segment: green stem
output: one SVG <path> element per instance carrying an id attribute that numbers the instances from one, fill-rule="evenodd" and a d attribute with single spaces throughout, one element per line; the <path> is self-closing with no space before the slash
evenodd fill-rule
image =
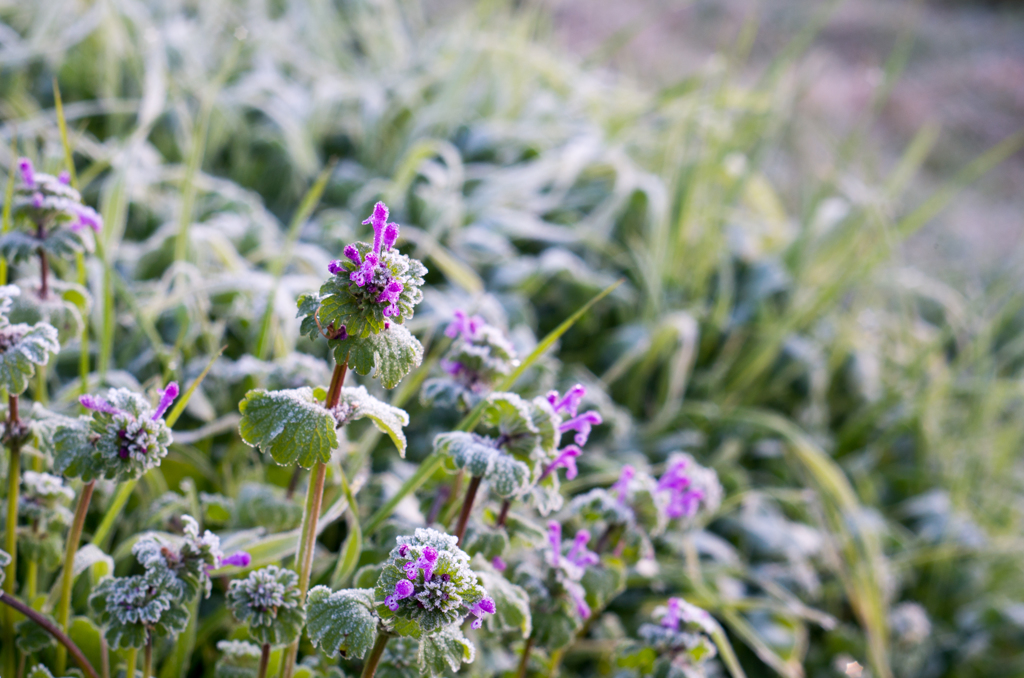
<path id="1" fill-rule="evenodd" d="M 86 483 L 79 495 L 73 522 L 66 544 L 66 552 L 63 570 L 61 594 L 57 610 L 57 622 L 66 634 L 69 626 L 71 594 L 74 577 L 74 560 L 77 552 L 83 529 L 86 516 L 95 485 L 95 480 Z M 62 647 L 57 647 L 56 674 L 62 676 L 65 672 L 67 660 L 66 650 Z"/>
<path id="2" fill-rule="evenodd" d="M 375 674 L 384 651 L 391 635 L 380 628 L 375 643 L 364 665 L 361 678 L 372 678 Z"/>
<path id="3" fill-rule="evenodd" d="M 147 632 L 147 639 L 144 651 L 143 678 L 151 678 L 152 674 L 152 656 L 153 644 L 152 631 Z"/>
<path id="4" fill-rule="evenodd" d="M 96 672 L 83 653 L 71 639 L 46 617 L 28 605 L 4 592 L 0 594 L 0 601 L 10 608 L 18 611 L 37 624 L 55 638 L 66 651 L 70 651 L 76 662 L 88 678 L 98 678 Z"/>
<path id="5" fill-rule="evenodd" d="M 10 454 L 7 500 L 7 514 L 4 550 L 10 555 L 10 563 L 6 566 L 3 590 L 9 596 L 13 596 L 17 581 L 17 524 L 20 483 L 21 422 L 19 414 L 19 397 L 12 394 L 9 398 L 9 409 L 6 430 L 6 436 Z M 13 609 L 5 609 L 3 633 L 6 675 L 15 675 L 17 660 L 14 639 L 15 614 Z"/>
<path id="6" fill-rule="evenodd" d="M 473 476 L 468 487 L 459 517 L 455 532 L 460 544 L 465 532 L 475 499 L 477 493 L 482 480 L 482 476 Z"/>
<path id="7" fill-rule="evenodd" d="M 271 647 L 269 644 L 262 644 L 261 654 L 257 678 L 266 678 L 270 655 Z"/>
<path id="8" fill-rule="evenodd" d="M 137 648 L 132 647 L 127 650 L 125 672 L 126 678 L 134 678 L 136 673 L 137 657 L 138 652 Z"/>
<path id="9" fill-rule="evenodd" d="M 531 650 L 534 643 L 534 636 L 531 634 L 527 639 L 525 644 L 523 650 L 517 673 L 517 678 L 526 678 L 527 674 L 529 659 Z"/>
<path id="10" fill-rule="evenodd" d="M 137 484 L 137 480 L 123 482 L 119 485 L 116 493 L 93 536 L 92 542 L 102 549 L 106 550 L 105 541 L 110 535 L 116 521 L 121 518 L 122 512 Z"/>

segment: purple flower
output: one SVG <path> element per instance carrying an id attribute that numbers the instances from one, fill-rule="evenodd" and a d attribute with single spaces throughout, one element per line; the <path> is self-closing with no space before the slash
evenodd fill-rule
<path id="1" fill-rule="evenodd" d="M 487 322 L 481 316 L 477 315 L 470 317 L 462 310 L 454 310 L 454 319 L 448 326 L 445 331 L 446 336 L 452 338 L 456 338 L 461 335 L 466 339 L 471 341 L 476 338 L 479 331 Z"/>
<path id="2" fill-rule="evenodd" d="M 589 531 L 581 529 L 575 536 L 573 545 L 567 557 L 575 565 L 579 567 L 585 567 L 594 565 L 600 562 L 599 556 L 595 553 L 586 548 L 591 536 Z"/>
<path id="3" fill-rule="evenodd" d="M 697 512 L 701 500 L 705 498 L 704 492 L 699 489 L 689 489 L 692 483 L 692 479 L 685 474 L 687 463 L 685 459 L 673 464 L 658 481 L 657 489 L 662 492 L 669 492 L 669 497 L 665 512 L 668 517 L 673 519 L 692 516 Z"/>
<path id="4" fill-rule="evenodd" d="M 386 225 L 383 237 L 383 245 L 385 249 L 390 250 L 396 242 L 399 235 L 399 224 L 392 222 Z"/>
<path id="5" fill-rule="evenodd" d="M 471 623 L 471 628 L 478 629 L 482 626 L 482 618 L 484 614 L 495 614 L 496 610 L 495 602 L 489 598 L 483 598 L 469 609 L 469 613 L 478 617 Z"/>
<path id="6" fill-rule="evenodd" d="M 360 287 L 364 287 L 372 282 L 379 260 L 377 256 L 373 253 L 368 253 L 365 258 L 360 267 L 350 274 L 350 280 Z"/>
<path id="7" fill-rule="evenodd" d="M 35 184 L 34 175 L 34 168 L 32 162 L 27 158 L 23 157 L 19 159 L 18 166 L 25 184 L 30 187 Z"/>
<path id="8" fill-rule="evenodd" d="M 44 203 L 44 199 L 43 194 L 39 192 L 35 192 L 33 195 L 33 207 L 37 209 L 41 209 Z"/>
<path id="9" fill-rule="evenodd" d="M 440 365 L 444 371 L 453 376 L 457 376 L 467 369 L 465 365 L 458 361 L 451 361 L 446 359 L 442 359 Z"/>
<path id="10" fill-rule="evenodd" d="M 397 611 L 399 606 L 398 601 L 412 596 L 414 592 L 414 586 L 409 580 L 399 580 L 396 584 L 394 594 L 385 598 L 385 605 L 393 611 Z"/>
<path id="11" fill-rule="evenodd" d="M 557 391 L 550 391 L 547 395 L 547 399 L 557 413 L 567 412 L 570 417 L 576 417 L 579 404 L 586 391 L 585 387 L 581 384 L 577 384 L 565 392 L 564 396 L 560 397 Z"/>
<path id="12" fill-rule="evenodd" d="M 328 271 L 333 275 L 339 275 L 345 270 L 340 260 L 331 260 L 328 265 Z"/>
<path id="13" fill-rule="evenodd" d="M 95 232 L 99 232 L 103 225 L 103 219 L 95 210 L 90 207 L 84 205 L 80 205 L 75 208 L 78 220 L 70 226 L 74 231 L 78 231 L 85 227 L 89 227 Z"/>
<path id="14" fill-rule="evenodd" d="M 491 563 L 494 568 L 499 571 L 504 571 L 507 567 L 507 565 L 503 559 L 499 556 L 495 556 L 492 560 Z"/>
<path id="15" fill-rule="evenodd" d="M 399 309 L 397 303 L 400 295 L 405 288 L 402 284 L 392 279 L 383 289 L 377 299 L 377 303 L 386 303 L 390 304 L 383 311 L 384 316 L 389 317 L 399 315 Z"/>
<path id="16" fill-rule="evenodd" d="M 560 566 L 561 546 L 561 525 L 555 521 L 550 521 L 548 525 L 549 543 L 551 547 L 551 556 L 549 560 L 551 566 L 556 568 Z"/>
<path id="17" fill-rule="evenodd" d="M 679 631 L 679 624 L 681 620 L 681 607 L 679 598 L 669 598 L 667 605 L 667 610 L 665 615 L 661 621 L 661 626 L 675 631 Z"/>
<path id="18" fill-rule="evenodd" d="M 427 582 L 431 581 L 434 567 L 438 558 L 438 552 L 433 547 L 427 546 L 423 550 L 421 556 L 415 561 L 411 561 L 404 566 L 405 573 L 409 580 L 414 581 L 417 577 L 419 569 L 422 569 L 424 574 L 424 581 Z"/>
<path id="19" fill-rule="evenodd" d="M 221 562 L 221 566 L 229 566 L 248 567 L 251 563 L 251 556 L 248 552 L 240 551 L 224 558 Z"/>
<path id="20" fill-rule="evenodd" d="M 402 544 L 399 548 L 398 552 L 400 557 L 407 557 L 409 550 L 409 544 Z"/>
<path id="21" fill-rule="evenodd" d="M 585 591 L 579 583 L 566 580 L 563 584 L 569 594 L 572 598 L 577 608 L 578 613 L 582 619 L 587 619 L 591 614 L 591 610 L 585 599 Z"/>
<path id="22" fill-rule="evenodd" d="M 58 180 L 61 184 L 68 185 L 70 184 L 70 174 L 68 170 L 64 170 L 59 173 Z"/>
<path id="23" fill-rule="evenodd" d="M 579 456 L 582 452 L 578 446 L 574 445 L 568 445 L 560 451 L 559 456 L 547 466 L 538 480 L 538 482 L 544 479 L 559 467 L 566 467 L 566 472 L 565 477 L 569 480 L 574 479 L 578 474 L 578 470 L 575 458 Z"/>
<path id="24" fill-rule="evenodd" d="M 371 224 L 374 232 L 373 254 L 380 255 L 382 243 L 389 250 L 397 239 L 399 232 L 399 224 L 387 221 L 389 214 L 389 210 L 383 202 L 376 202 L 372 215 L 361 223 L 366 224 Z"/>
<path id="25" fill-rule="evenodd" d="M 161 418 L 179 394 L 179 388 L 177 382 L 170 382 L 167 386 L 160 394 L 160 401 L 152 417 L 153 421 Z"/>
<path id="26" fill-rule="evenodd" d="M 627 465 L 622 468 L 619 479 L 616 482 L 609 490 L 618 496 L 620 503 L 625 503 L 628 495 L 628 490 L 630 482 L 635 475 L 635 469 L 631 465 Z"/>
<path id="27" fill-rule="evenodd" d="M 354 245 L 349 244 L 345 247 L 343 251 L 344 255 L 354 263 L 361 266 L 362 261 L 359 253 L 357 249 Z"/>
<path id="28" fill-rule="evenodd" d="M 79 397 L 79 401 L 82 406 L 88 409 L 114 415 L 122 412 L 104 399 L 98 396 L 86 394 Z"/>
<path id="29" fill-rule="evenodd" d="M 577 445 L 581 446 L 585 445 L 589 437 L 592 426 L 601 424 L 604 421 L 598 412 L 591 410 L 562 423 L 559 430 L 562 433 L 572 430 L 577 431 L 574 439 Z"/>

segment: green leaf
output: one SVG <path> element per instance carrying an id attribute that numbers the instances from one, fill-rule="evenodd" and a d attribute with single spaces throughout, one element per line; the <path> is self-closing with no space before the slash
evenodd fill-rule
<path id="1" fill-rule="evenodd" d="M 372 589 L 347 589 L 335 592 L 324 586 L 317 586 L 310 590 L 307 599 L 307 635 L 314 646 L 319 647 L 328 654 L 340 653 L 344 656 L 364 657 L 374 644 L 377 631 L 377 618 L 373 611 L 374 593 Z"/>
<path id="2" fill-rule="evenodd" d="M 406 450 L 406 438 L 403 431 L 403 427 L 409 424 L 409 416 L 404 410 L 390 405 L 370 395 L 364 386 L 344 387 L 341 393 L 338 409 L 335 414 L 339 427 L 349 422 L 364 418 L 369 418 L 381 432 L 385 433 L 389 436 L 403 458 Z"/>
<path id="3" fill-rule="evenodd" d="M 364 337 L 354 337 L 338 342 L 334 350 L 336 361 L 340 364 L 347 361 L 350 368 L 360 375 L 369 375 L 372 371 L 374 377 L 379 377 L 384 388 L 393 388 L 412 370 L 421 364 L 423 356 L 423 348 L 419 341 L 402 325 L 392 324 L 389 329 Z"/>
<path id="4" fill-rule="evenodd" d="M 592 609 L 602 609 L 626 587 L 626 569 L 624 563 L 616 558 L 604 558 L 600 566 L 586 568 L 581 582 L 586 592 L 586 599 Z"/>
<path id="5" fill-rule="evenodd" d="M 566 647 L 574 638 L 581 624 L 574 615 L 563 609 L 559 609 L 546 614 L 540 614 L 533 621 L 535 642 L 537 646 L 551 651 Z"/>
<path id="6" fill-rule="evenodd" d="M 239 427 L 242 439 L 249 445 L 260 448 L 263 453 L 268 453 L 279 466 L 296 464 L 309 470 L 316 462 L 329 462 L 333 450 L 338 444 L 335 430 L 336 422 L 331 413 L 314 400 L 312 388 L 306 388 L 276 391 L 254 390 L 249 392 L 239 406 L 242 417 Z"/>
<path id="7" fill-rule="evenodd" d="M 21 324 L 0 326 L 0 389 L 4 389 L 11 394 L 20 394 L 25 391 L 36 367 L 47 364 L 51 354 L 57 354 L 60 349 L 57 329 L 45 323 L 38 323 L 32 326 Z"/>
<path id="8" fill-rule="evenodd" d="M 92 249 L 80 233 L 73 231 L 69 228 L 62 227 L 51 231 L 42 239 L 37 238 L 34 234 L 22 231 L 11 231 L 0 236 L 0 254 L 9 261 L 13 262 L 24 261 L 36 255 L 40 248 L 50 257 L 61 259 L 72 259 L 77 252 L 88 252 Z"/>
<path id="9" fill-rule="evenodd" d="M 459 624 L 453 624 L 421 639 L 418 656 L 418 662 L 421 673 L 435 675 L 444 675 L 447 669 L 458 671 L 462 663 L 471 663 L 475 657 L 475 647 L 464 635 Z"/>
<path id="10" fill-rule="evenodd" d="M 529 596 L 525 590 L 509 581 L 499 572 L 478 556 L 472 565 L 481 583 L 495 603 L 496 611 L 494 615 L 487 616 L 485 622 L 491 631 L 519 630 L 524 638 L 528 638 L 532 630 Z"/>
<path id="11" fill-rule="evenodd" d="M 33 621 L 28 619 L 24 619 L 15 625 L 17 634 L 16 643 L 18 648 L 22 653 L 27 654 L 37 653 L 56 644 L 54 638 L 44 629 L 40 625 Z M 50 615 L 44 615 L 50 622 L 56 622 Z"/>

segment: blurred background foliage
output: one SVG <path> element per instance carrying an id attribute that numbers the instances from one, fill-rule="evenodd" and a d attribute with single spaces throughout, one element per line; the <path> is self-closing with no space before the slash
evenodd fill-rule
<path id="1" fill-rule="evenodd" d="M 552 45 L 550 14 L 528 3 L 420 3 L 413 0 L 292 1 L 7 0 L 0 3 L 0 166 L 13 167 L 12 143 L 45 171 L 59 171 L 63 160 L 52 82 L 59 81 L 80 185 L 107 223 L 85 275 L 94 296 L 87 342 L 70 345 L 47 377 L 57 406 L 78 396 L 81 348 L 89 352 L 92 385 L 191 381 L 225 347 L 178 425 L 177 445 L 158 473 L 147 476 L 115 531 L 123 537 L 200 503 L 212 527 L 294 528 L 301 509 L 258 482 L 287 486 L 287 472 L 263 465 L 237 438 L 237 403 L 248 388 L 327 383 L 327 365 L 298 331 L 294 298 L 315 288 L 378 198 L 402 225 L 403 248 L 431 268 L 425 307 L 410 326 L 428 345 L 456 307 L 475 310 L 508 329 L 522 352 L 620 276 L 627 281 L 572 328 L 524 384 L 534 391 L 578 381 L 593 387 L 606 420 L 568 493 L 614 479 L 622 462 L 655 466 L 680 448 L 718 471 L 728 495 L 709 527 L 662 560 L 661 581 L 722 620 L 749 675 L 836 675 L 843 658 L 856 658 L 882 676 L 1007 676 L 1024 674 L 1024 587 L 1020 451 L 1024 440 L 1024 298 L 1013 278 L 989 278 L 983 293 L 968 300 L 947 283 L 900 263 L 895 251 L 977 179 L 1022 147 L 1019 132 L 964 164 L 924 197 L 906 193 L 940 136 L 932 126 L 919 131 L 884 172 L 865 159 L 872 119 L 903 67 L 906 44 L 896 43 L 866 117 L 833 144 L 807 144 L 799 66 L 817 26 L 812 17 L 755 77 L 740 76 L 758 27 L 748 22 L 717 58 L 658 89 L 568 56 Z M 374 477 L 356 476 L 364 515 L 411 470 L 383 445 L 371 458 Z M 411 410 L 410 460 L 421 458 L 444 423 L 417 407 L 412 384 L 395 395 Z M 192 669 L 210 675 L 226 622 L 215 597 L 201 626 Z M 565 656 L 566 673 L 613 670 L 599 642 L 583 642 Z M 645 592 L 631 589 L 610 608 L 627 627 L 636 627 Z M 331 526 L 322 543 L 338 548 L 345 526 Z M 321 172 L 326 182 L 319 200 L 303 198 Z M 373 450 L 378 436 L 368 431 L 359 449 Z"/>

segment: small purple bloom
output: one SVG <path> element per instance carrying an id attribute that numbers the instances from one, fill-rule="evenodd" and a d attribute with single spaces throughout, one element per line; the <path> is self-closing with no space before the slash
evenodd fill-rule
<path id="1" fill-rule="evenodd" d="M 79 397 L 80 404 L 87 409 L 101 412 L 112 415 L 121 413 L 121 411 L 101 397 L 87 394 Z"/>
<path id="2" fill-rule="evenodd" d="M 251 563 L 251 556 L 248 552 L 240 551 L 224 558 L 221 562 L 221 566 L 227 566 L 248 567 Z"/>
<path id="3" fill-rule="evenodd" d="M 678 632 L 681 619 L 681 607 L 679 598 L 669 598 L 667 605 L 667 610 L 665 615 L 661 621 L 661 625 L 665 628 Z"/>
<path id="4" fill-rule="evenodd" d="M 541 481 L 558 468 L 562 467 L 566 468 L 565 478 L 572 481 L 578 474 L 578 469 L 576 463 L 576 459 L 582 452 L 578 446 L 574 445 L 568 445 L 560 451 L 559 456 L 547 466 L 537 482 Z"/>
<path id="5" fill-rule="evenodd" d="M 467 369 L 465 365 L 458 361 L 451 361 L 446 359 L 442 359 L 440 365 L 444 371 L 453 376 L 457 376 Z"/>
<path id="6" fill-rule="evenodd" d="M 591 610 L 585 599 L 585 591 L 581 585 L 576 582 L 564 582 L 564 586 L 576 605 L 578 613 L 582 619 L 588 619 L 591 614 Z"/>
<path id="7" fill-rule="evenodd" d="M 44 200 L 43 194 L 39 192 L 35 192 L 33 195 L 33 207 L 40 210 L 43 206 Z"/>
<path id="8" fill-rule="evenodd" d="M 395 590 L 395 596 L 399 599 L 407 598 L 413 594 L 414 590 L 414 586 L 409 580 L 400 580 L 396 583 Z"/>
<path id="9" fill-rule="evenodd" d="M 471 623 L 471 628 L 478 629 L 482 626 L 482 618 L 484 614 L 495 614 L 496 610 L 496 604 L 491 598 L 484 598 L 471 607 L 469 613 L 478 617 Z"/>
<path id="10" fill-rule="evenodd" d="M 377 256 L 372 253 L 368 253 L 360 267 L 350 274 L 350 280 L 360 287 L 364 287 L 372 282 L 379 260 Z"/>
<path id="11" fill-rule="evenodd" d="M 635 469 L 630 464 L 623 467 L 619 478 L 616 482 L 609 490 L 618 496 L 620 503 L 625 503 L 628 493 L 629 484 L 635 475 Z"/>
<path id="12" fill-rule="evenodd" d="M 87 227 L 98 233 L 101 229 L 103 225 L 103 219 L 97 212 L 90 207 L 82 205 L 75 208 L 78 219 L 72 226 L 72 230 L 78 231 L 82 228 Z"/>
<path id="13" fill-rule="evenodd" d="M 577 431 L 574 439 L 577 445 L 581 446 L 585 445 L 589 437 L 592 426 L 601 424 L 604 421 L 598 412 L 591 410 L 562 423 L 559 430 L 562 433 L 572 430 Z"/>
<path id="14" fill-rule="evenodd" d="M 18 165 L 24 182 L 29 188 L 35 184 L 34 177 L 34 168 L 32 162 L 27 158 L 23 157 L 19 159 Z"/>
<path id="15" fill-rule="evenodd" d="M 383 245 L 385 249 L 390 250 L 397 240 L 398 239 L 400 226 L 396 223 L 392 222 L 386 225 L 383 236 Z"/>
<path id="16" fill-rule="evenodd" d="M 570 417 L 576 417 L 579 404 L 586 391 L 585 387 L 581 384 L 577 384 L 565 392 L 564 396 L 560 397 L 557 391 L 550 391 L 547 395 L 547 399 L 557 413 L 567 412 Z"/>
<path id="17" fill-rule="evenodd" d="M 574 543 L 568 555 L 568 559 L 574 564 L 580 567 L 585 567 L 594 565 L 600 562 L 599 556 L 595 553 L 586 548 L 591 536 L 589 531 L 581 529 L 576 535 L 574 539 Z"/>
<path id="18" fill-rule="evenodd" d="M 470 317 L 462 310 L 456 310 L 454 313 L 454 319 L 448 326 L 445 331 L 446 337 L 455 338 L 461 334 L 464 338 L 471 341 L 476 338 L 478 332 L 487 323 L 481 316 L 477 315 Z"/>
<path id="19" fill-rule="evenodd" d="M 167 386 L 160 394 L 160 401 L 152 417 L 153 421 L 161 418 L 179 394 L 179 388 L 177 382 L 170 382 Z"/>
<path id="20" fill-rule="evenodd" d="M 418 571 L 422 569 L 424 574 L 424 581 L 428 582 L 432 580 L 433 570 L 438 558 L 438 552 L 433 547 L 425 546 L 421 555 L 416 561 L 412 561 L 404 565 L 404 570 L 409 580 L 415 581 L 418 575 Z"/>
<path id="21" fill-rule="evenodd" d="M 550 521 L 548 525 L 549 538 L 549 542 L 552 552 L 550 560 L 552 567 L 559 567 L 560 563 L 561 549 L 561 525 L 555 521 Z"/>
<path id="22" fill-rule="evenodd" d="M 409 550 L 409 544 L 402 544 L 399 548 L 398 552 L 400 557 L 407 557 Z"/>
<path id="23" fill-rule="evenodd" d="M 504 571 L 507 567 L 507 565 L 503 559 L 499 556 L 495 556 L 492 560 L 491 563 L 494 568 L 499 571 Z"/>
<path id="24" fill-rule="evenodd" d="M 690 517 L 696 514 L 701 500 L 704 499 L 704 493 L 700 490 L 685 490 L 673 494 L 668 505 L 665 510 L 666 515 L 670 518 Z"/>
<path id="25" fill-rule="evenodd" d="M 344 248 L 343 252 L 345 256 L 357 265 L 362 265 L 362 260 L 359 253 L 357 249 L 354 245 L 349 244 Z"/>
<path id="26" fill-rule="evenodd" d="M 70 184 L 70 174 L 68 170 L 64 170 L 59 173 L 58 180 L 61 184 L 68 185 Z"/>
<path id="27" fill-rule="evenodd" d="M 397 303 L 400 295 L 405 288 L 402 284 L 392 279 L 385 287 L 377 298 L 377 303 L 386 303 L 390 304 L 383 311 L 384 316 L 390 317 L 399 315 L 399 309 Z"/>
<path id="28" fill-rule="evenodd" d="M 340 260 L 331 260 L 328 265 L 328 271 L 333 275 L 339 275 L 345 270 Z"/>
<path id="29" fill-rule="evenodd" d="M 389 210 L 381 200 L 375 204 L 372 215 L 362 222 L 364 224 L 371 224 L 374 232 L 373 254 L 379 255 L 381 248 L 382 240 L 387 223 L 387 219 L 389 215 Z"/>

